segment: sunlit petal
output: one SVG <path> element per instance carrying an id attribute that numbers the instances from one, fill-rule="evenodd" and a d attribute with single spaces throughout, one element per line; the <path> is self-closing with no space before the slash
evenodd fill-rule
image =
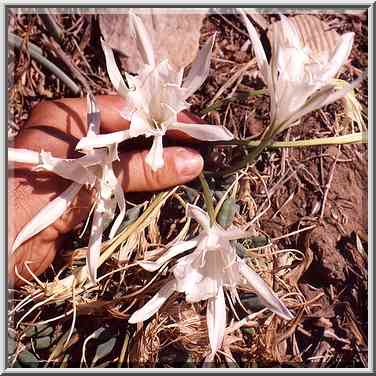
<path id="1" fill-rule="evenodd" d="M 95 181 L 95 176 L 88 171 L 78 160 L 72 159 L 63 159 L 52 157 L 51 153 L 42 151 L 40 154 L 40 158 L 41 162 L 36 168 L 38 170 L 44 170 L 52 172 L 57 175 L 75 182 L 81 184 L 87 184 L 92 185 Z"/>
<path id="2" fill-rule="evenodd" d="M 239 269 L 241 273 L 256 292 L 259 297 L 265 306 L 278 315 L 287 320 L 293 319 L 293 315 L 291 313 L 280 299 L 276 295 L 273 291 L 259 275 L 247 266 L 244 262 L 239 262 Z"/>
<path id="3" fill-rule="evenodd" d="M 125 216 L 126 210 L 126 205 L 124 193 L 123 189 L 120 183 L 118 181 L 117 183 L 114 192 L 116 201 L 119 207 L 120 211 L 112 227 L 109 236 L 110 240 L 114 237 L 123 221 Z"/>
<path id="4" fill-rule="evenodd" d="M 106 134 L 102 134 L 84 137 L 80 139 L 80 140 L 76 146 L 76 150 L 87 150 L 91 148 L 96 148 L 107 147 L 113 144 L 119 144 L 125 140 L 130 138 L 130 134 L 129 130 L 124 130 Z"/>
<path id="5" fill-rule="evenodd" d="M 211 349 L 211 356 L 212 358 L 220 348 L 222 344 L 224 336 L 226 325 L 226 308 L 223 289 L 224 288 L 220 287 L 217 294 L 214 298 L 209 298 L 207 305 L 207 321 L 208 333 Z"/>
<path id="6" fill-rule="evenodd" d="M 78 193 L 83 185 L 76 183 L 72 183 L 66 190 L 53 200 L 46 206 L 39 211 L 32 219 L 18 234 L 16 238 L 12 247 L 12 253 L 22 244 L 29 239 L 55 222 L 58 218 L 62 216 L 71 203 L 74 198 Z"/>
<path id="7" fill-rule="evenodd" d="M 244 24 L 246 27 L 251 40 L 255 55 L 257 63 L 265 82 L 270 90 L 273 91 L 272 85 L 271 74 L 271 70 L 263 47 L 259 37 L 256 30 L 242 9 L 238 9 Z"/>
<path id="8" fill-rule="evenodd" d="M 187 241 L 181 241 L 176 244 L 168 249 L 159 259 L 154 262 L 150 261 L 142 261 L 138 264 L 144 269 L 148 271 L 153 272 L 159 269 L 163 264 L 167 262 L 174 257 L 195 247 L 198 243 L 198 239 L 194 239 Z"/>
<path id="9" fill-rule="evenodd" d="M 143 22 L 140 17 L 136 16 L 132 11 L 129 11 L 129 22 L 131 34 L 136 40 L 137 48 L 145 64 L 153 66 L 155 65 L 155 60 L 152 42 Z"/>
<path id="10" fill-rule="evenodd" d="M 186 89 L 185 98 L 187 98 L 194 94 L 201 86 L 204 82 L 209 74 L 212 51 L 215 39 L 215 35 L 213 35 L 205 44 L 199 51 L 185 80 L 182 87 Z"/>
<path id="11" fill-rule="evenodd" d="M 209 231 L 210 227 L 210 219 L 207 213 L 203 210 L 197 206 L 191 204 L 187 204 L 186 211 L 186 215 L 196 220 L 205 231 Z"/>
<path id="12" fill-rule="evenodd" d="M 97 275 L 97 270 L 99 262 L 100 252 L 102 240 L 104 221 L 102 208 L 98 204 L 95 210 L 94 214 L 90 237 L 89 241 L 87 257 L 87 262 L 89 273 L 90 280 L 94 284 L 96 283 Z"/>
<path id="13" fill-rule="evenodd" d="M 232 228 L 230 228 L 226 230 L 221 230 L 220 235 L 223 239 L 225 239 L 229 241 L 233 240 L 246 239 L 247 239 L 254 236 L 254 231 L 245 231 L 240 229 L 236 227 Z"/>
<path id="14" fill-rule="evenodd" d="M 300 36 L 295 27 L 293 23 L 291 23 L 287 17 L 281 14 L 281 31 L 280 33 L 282 40 L 280 39 L 281 42 L 285 44 L 283 47 L 293 47 L 297 49 L 303 48 L 302 43 Z"/>
<path id="15" fill-rule="evenodd" d="M 87 121 L 88 127 L 87 136 L 89 136 L 94 135 L 99 133 L 100 123 L 100 113 L 97 107 L 95 99 L 91 94 L 87 94 Z"/>
<path id="16" fill-rule="evenodd" d="M 113 51 L 103 39 L 101 41 L 103 50 L 105 55 L 107 71 L 110 78 L 112 84 L 116 90 L 125 100 L 128 96 L 129 91 L 125 83 L 116 63 Z"/>
<path id="17" fill-rule="evenodd" d="M 132 116 L 129 131 L 130 137 L 134 138 L 139 136 L 144 135 L 148 137 L 152 135 L 152 127 L 148 120 L 147 114 L 146 114 L 142 111 L 136 111 Z"/>
<path id="18" fill-rule="evenodd" d="M 164 166 L 163 151 L 163 141 L 162 136 L 154 136 L 154 138 L 152 146 L 150 150 L 145 159 L 145 161 L 151 168 L 153 172 L 154 172 L 160 169 Z"/>
<path id="19" fill-rule="evenodd" d="M 8 162 L 28 163 L 31 164 L 40 164 L 41 162 L 40 157 L 40 153 L 38 152 L 26 149 L 20 149 L 16 148 L 8 147 Z"/>
<path id="20" fill-rule="evenodd" d="M 328 69 L 324 71 L 322 78 L 323 80 L 327 81 L 335 77 L 338 72 L 342 66 L 346 63 L 349 57 L 352 47 L 354 39 L 354 33 L 345 33 L 340 37 L 333 55 L 327 65 Z"/>
<path id="21" fill-rule="evenodd" d="M 234 137 L 231 132 L 224 127 L 220 126 L 203 124 L 192 124 L 176 122 L 168 125 L 168 130 L 178 130 L 189 135 L 194 138 L 199 140 L 210 141 L 225 141 L 232 140 Z"/>
<path id="22" fill-rule="evenodd" d="M 174 292 L 176 289 L 176 284 L 175 280 L 171 280 L 159 290 L 159 292 L 145 305 L 140 309 L 132 314 L 128 321 L 128 322 L 132 324 L 144 321 L 148 319 L 155 314 L 166 301 Z"/>
<path id="23" fill-rule="evenodd" d="M 363 75 L 356 80 L 346 86 L 340 90 L 335 90 L 335 85 L 328 85 L 319 91 L 298 111 L 293 114 L 286 122 L 286 126 L 280 129 L 280 132 L 284 130 L 289 125 L 293 123 L 301 118 L 305 115 L 320 108 L 332 103 L 344 97 L 355 88 L 359 87 L 365 77 Z"/>

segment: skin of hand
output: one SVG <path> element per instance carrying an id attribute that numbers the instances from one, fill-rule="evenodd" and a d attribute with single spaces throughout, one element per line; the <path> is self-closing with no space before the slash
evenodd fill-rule
<path id="1" fill-rule="evenodd" d="M 94 194 L 83 187 L 70 207 L 58 220 L 23 244 L 11 255 L 12 245 L 18 233 L 39 211 L 68 187 L 72 183 L 49 172 L 33 172 L 32 165 L 17 163 L 9 167 L 8 174 L 8 280 L 10 286 L 19 286 L 25 283 L 22 278 L 29 280 L 33 278 L 28 269 L 38 276 L 50 266 L 62 244 L 65 235 L 85 221 L 92 205 Z M 86 98 L 77 98 L 41 102 L 33 110 L 29 119 L 15 141 L 14 147 L 38 151 L 50 151 L 54 157 L 73 158 L 83 155 L 74 150 L 77 141 L 86 134 L 87 127 L 86 120 Z M 193 180 L 199 175 L 203 167 L 203 159 L 197 151 L 184 147 L 166 147 L 164 151 L 165 166 L 154 173 L 145 162 L 146 150 L 119 153 L 120 162 L 115 162 L 114 169 L 121 182 L 125 192 L 157 191 Z M 129 128 L 129 122 L 122 118 L 119 113 L 125 101 L 117 96 L 97 96 L 96 100 L 101 114 L 101 133 L 107 133 Z M 178 120 L 186 123 L 201 122 L 201 118 L 185 113 L 179 113 Z M 182 132 L 175 132 L 167 135 L 176 139 L 186 138 Z"/>

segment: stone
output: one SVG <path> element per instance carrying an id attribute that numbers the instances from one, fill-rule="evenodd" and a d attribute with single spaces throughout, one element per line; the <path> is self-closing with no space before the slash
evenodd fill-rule
<path id="1" fill-rule="evenodd" d="M 207 9 L 187 9 L 183 8 L 179 9 L 167 8 L 139 8 L 133 10 L 135 14 L 141 17 L 151 37 L 155 53 L 157 57 L 158 61 L 168 58 L 169 62 L 174 68 L 179 69 L 188 65 L 193 61 L 199 48 L 200 31 Z M 131 73 L 137 73 L 140 69 L 142 65 L 142 60 L 137 50 L 136 43 L 134 39 L 130 36 L 127 10 L 121 9 L 122 14 L 101 14 L 99 20 L 101 31 L 105 40 L 112 48 L 117 50 L 127 57 L 125 64 L 126 70 Z"/>

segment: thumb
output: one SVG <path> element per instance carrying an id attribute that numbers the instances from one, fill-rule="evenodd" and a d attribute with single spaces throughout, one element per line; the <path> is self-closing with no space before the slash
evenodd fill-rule
<path id="1" fill-rule="evenodd" d="M 193 149 L 181 147 L 168 147 L 163 149 L 164 167 L 154 172 L 145 161 L 148 150 L 120 153 L 120 161 L 115 167 L 115 171 L 122 183 L 123 189 L 128 192 L 151 191 L 156 191 L 165 189 L 174 186 L 186 183 L 196 178 L 201 173 L 204 163 L 200 154 Z"/>

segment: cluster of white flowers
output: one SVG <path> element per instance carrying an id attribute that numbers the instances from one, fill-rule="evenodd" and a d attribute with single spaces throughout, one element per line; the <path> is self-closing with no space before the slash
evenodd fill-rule
<path id="1" fill-rule="evenodd" d="M 294 25 L 285 16 L 281 15 L 281 32 L 273 33 L 271 60 L 269 64 L 263 47 L 256 30 L 243 11 L 239 9 L 240 14 L 249 34 L 255 54 L 256 60 L 264 81 L 266 83 L 271 100 L 271 123 L 270 127 L 274 134 L 280 133 L 295 123 L 306 114 L 332 103 L 345 96 L 361 83 L 362 78 L 338 91 L 333 80 L 342 66 L 346 63 L 351 51 L 354 37 L 354 33 L 346 33 L 341 36 L 334 51 L 325 59 L 317 60 L 308 47 L 305 47 L 301 38 Z"/>
<path id="2" fill-rule="evenodd" d="M 47 170 L 73 182 L 68 188 L 39 212 L 19 233 L 13 245 L 13 252 L 27 240 L 57 220 L 66 210 L 83 186 L 96 189 L 95 207 L 88 249 L 87 263 L 91 281 L 95 283 L 102 239 L 105 224 L 113 220 L 117 206 L 119 211 L 110 231 L 110 239 L 115 236 L 125 216 L 126 207 L 123 189 L 114 173 L 112 164 L 118 157 L 117 145 L 123 141 L 141 135 L 154 138 L 152 146 L 146 158 L 146 162 L 154 172 L 164 166 L 162 140 L 167 130 L 177 129 L 197 139 L 209 141 L 232 140 L 232 134 L 223 127 L 203 124 L 182 124 L 177 121 L 177 114 L 190 106 L 186 101 L 202 84 L 208 75 L 214 38 L 210 39 L 199 52 L 187 76 L 183 80 L 183 69 L 176 71 L 169 64 L 167 60 L 156 62 L 150 38 L 140 18 L 130 12 L 129 17 L 132 32 L 137 42 L 138 50 L 144 62 L 144 66 L 137 77 L 125 73 L 126 84 L 115 62 L 112 49 L 102 40 L 109 77 L 116 90 L 126 101 L 121 115 L 130 121 L 130 129 L 107 134 L 100 134 L 100 117 L 94 98 L 88 94 L 88 130 L 86 136 L 79 141 L 76 148 L 86 155 L 76 159 L 54 158 L 51 153 L 9 148 L 9 161 L 35 164 L 37 170 Z M 208 215 L 196 206 L 188 205 L 187 214 L 199 223 L 203 229 L 196 238 L 173 245 L 157 262 L 141 261 L 140 266 L 149 271 L 156 271 L 176 256 L 194 248 L 193 252 L 179 259 L 172 270 L 174 278 L 163 287 L 149 302 L 130 317 L 129 322 L 134 323 L 146 320 L 156 313 L 173 292 L 184 292 L 188 302 L 207 300 L 207 321 L 211 350 L 210 358 L 214 357 L 222 343 L 226 326 L 225 290 L 234 303 L 239 300 L 237 286 L 250 286 L 255 290 L 266 307 L 286 320 L 294 318 L 289 310 L 265 282 L 236 253 L 231 241 L 249 237 L 250 233 L 231 227 L 227 231 L 215 223 L 211 224 Z M 356 84 L 349 85 L 338 92 L 330 82 L 348 58 L 353 41 L 353 33 L 347 33 L 341 37 L 333 54 L 326 62 L 312 60 L 309 52 L 302 44 L 299 35 L 287 18 L 282 16 L 282 32 L 273 39 L 271 64 L 269 64 L 256 31 L 244 13 L 240 11 L 253 45 L 257 62 L 271 97 L 271 126 L 276 134 L 293 124 L 305 114 L 334 101 L 347 94 Z"/>

